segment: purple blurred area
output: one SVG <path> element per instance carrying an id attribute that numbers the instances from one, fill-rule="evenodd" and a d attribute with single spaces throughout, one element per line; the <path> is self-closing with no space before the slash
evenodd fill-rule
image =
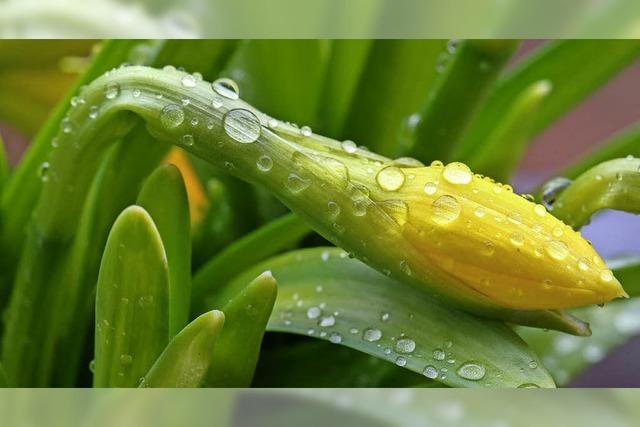
<path id="1" fill-rule="evenodd" d="M 640 61 L 636 61 L 604 86 L 533 140 L 512 182 L 516 191 L 526 193 L 557 173 L 561 169 L 601 143 L 616 132 L 640 120 Z M 582 229 L 583 234 L 605 258 L 626 254 L 640 254 L 640 219 L 634 215 L 619 212 L 605 211 L 595 216 L 590 224 Z M 604 360 L 595 365 L 576 380 L 572 385 L 590 387 L 607 386 L 640 386 L 640 369 L 637 369 L 640 358 L 640 337 L 636 337 Z M 16 164 L 27 145 L 26 140 L 8 126 L 0 123 L 0 131 L 5 140 L 10 161 Z M 525 41 L 513 62 L 516 63 L 540 45 L 543 41 Z"/>

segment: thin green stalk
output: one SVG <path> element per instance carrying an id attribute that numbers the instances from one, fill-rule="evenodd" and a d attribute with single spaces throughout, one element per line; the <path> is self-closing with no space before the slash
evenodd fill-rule
<path id="1" fill-rule="evenodd" d="M 583 173 L 568 187 L 560 194 L 553 205 L 552 213 L 569 225 L 577 229 L 588 223 L 593 214 L 603 209 L 609 209 L 620 210 L 635 213 L 640 213 L 640 158 L 622 158 L 608 161 L 600 164 Z"/>
<path id="2" fill-rule="evenodd" d="M 463 40 L 456 48 L 450 43 L 451 58 L 436 79 L 421 114 L 421 119 L 418 123 L 415 132 L 415 141 L 406 154 L 425 162 L 436 160 L 449 160 L 466 128 L 484 102 L 487 95 L 509 59 L 519 45 L 517 40 Z"/>
<path id="3" fill-rule="evenodd" d="M 223 291 L 227 283 L 237 275 L 253 265 L 290 247 L 311 231 L 308 225 L 297 216 L 293 214 L 289 214 L 264 226 L 233 243 L 203 266 L 195 275 L 193 281 L 192 304 L 195 309 L 201 308 L 205 298 Z M 226 303 L 223 296 L 220 307 Z M 229 299 L 233 296 L 225 293 Z"/>

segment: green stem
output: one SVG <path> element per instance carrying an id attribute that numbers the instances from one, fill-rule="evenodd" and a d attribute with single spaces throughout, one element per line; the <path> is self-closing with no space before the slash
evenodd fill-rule
<path id="1" fill-rule="evenodd" d="M 593 214 L 602 209 L 609 209 L 620 210 L 640 214 L 640 159 L 629 157 L 630 158 L 616 159 L 602 163 L 590 169 L 581 175 L 566 189 L 559 195 L 553 206 L 553 214 L 571 226 L 577 229 L 588 223 Z"/>

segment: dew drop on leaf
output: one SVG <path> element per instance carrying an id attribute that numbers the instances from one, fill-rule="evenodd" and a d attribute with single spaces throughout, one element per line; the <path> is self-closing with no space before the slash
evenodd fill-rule
<path id="1" fill-rule="evenodd" d="M 436 379 L 438 376 L 438 369 L 431 365 L 427 365 L 423 370 L 423 375 L 428 378 L 431 379 Z"/>
<path id="2" fill-rule="evenodd" d="M 194 138 L 192 135 L 188 134 L 187 134 L 183 136 L 183 143 L 187 146 L 193 146 L 194 142 Z"/>
<path id="3" fill-rule="evenodd" d="M 224 128 L 227 135 L 236 141 L 242 143 L 253 143 L 258 139 L 261 133 L 261 126 L 257 117 L 250 111 L 243 109 L 232 109 L 224 116 L 223 123 Z"/>
<path id="4" fill-rule="evenodd" d="M 357 147 L 355 143 L 350 140 L 346 140 L 341 143 L 341 145 L 342 149 L 346 152 L 350 154 L 352 154 L 356 152 L 357 151 Z"/>
<path id="5" fill-rule="evenodd" d="M 117 83 L 113 82 L 105 85 L 104 90 L 104 94 L 106 99 L 112 100 L 116 98 L 120 93 L 120 85 Z"/>
<path id="6" fill-rule="evenodd" d="M 407 338 L 401 338 L 396 341 L 396 343 L 395 347 L 397 352 L 400 353 L 411 353 L 415 350 L 416 346 L 416 344 L 414 340 Z"/>
<path id="7" fill-rule="evenodd" d="M 197 82 L 196 78 L 192 75 L 191 74 L 187 74 L 182 77 L 181 82 L 183 86 L 188 88 L 192 88 L 196 86 Z"/>
<path id="8" fill-rule="evenodd" d="M 257 169 L 263 172 L 268 172 L 272 169 L 273 165 L 273 160 L 267 155 L 261 155 L 258 159 L 256 163 Z"/>
<path id="9" fill-rule="evenodd" d="M 175 128 L 181 125 L 184 121 L 184 112 L 181 106 L 174 104 L 169 104 L 163 108 L 162 112 L 160 117 L 161 123 L 165 128 L 171 129 Z"/>
<path id="10" fill-rule="evenodd" d="M 461 377 L 468 380 L 476 381 L 480 380 L 485 377 L 486 372 L 485 367 L 481 365 L 476 363 L 468 362 L 460 366 L 457 371 L 457 374 Z"/>
<path id="11" fill-rule="evenodd" d="M 240 92 L 239 88 L 237 84 L 234 80 L 227 78 L 221 78 L 216 80 L 212 83 L 212 87 L 215 92 L 221 96 L 233 100 L 238 100 Z"/>
<path id="12" fill-rule="evenodd" d="M 381 330 L 373 328 L 366 328 L 363 334 L 363 339 L 366 341 L 370 342 L 374 342 L 378 341 L 382 338 L 382 334 Z"/>

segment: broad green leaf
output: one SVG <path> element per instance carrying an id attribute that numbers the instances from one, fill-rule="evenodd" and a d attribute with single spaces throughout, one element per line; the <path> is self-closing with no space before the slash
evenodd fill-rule
<path id="1" fill-rule="evenodd" d="M 3 367 L 1 363 L 0 365 L 0 388 L 4 388 L 8 387 L 8 384 L 5 372 Z"/>
<path id="2" fill-rule="evenodd" d="M 189 205 L 183 180 L 179 170 L 174 165 L 164 165 L 157 168 L 149 177 L 144 184 L 137 199 L 137 204 L 144 208 L 151 216 L 159 231 L 167 256 L 169 271 L 169 338 L 173 337 L 188 323 L 191 294 L 191 245 Z"/>
<path id="3" fill-rule="evenodd" d="M 239 84 L 241 97 L 274 117 L 304 125 L 314 126 L 316 122 L 316 113 L 326 61 L 326 40 L 261 40 L 257 39 L 243 42 L 223 74 L 232 78 Z"/>
<path id="4" fill-rule="evenodd" d="M 566 385 L 586 368 L 602 359 L 612 350 L 618 347 L 640 332 L 640 300 L 636 298 L 626 301 L 616 301 L 601 308 L 596 306 L 577 309 L 574 313 L 588 321 L 592 330 L 592 337 L 577 337 L 550 331 L 537 330 L 521 327 L 517 331 L 540 357 L 544 365 L 551 373 L 559 385 Z"/>
<path id="5" fill-rule="evenodd" d="M 544 101 L 553 90 L 548 81 L 543 80 L 534 83 L 525 89 L 514 101 L 510 110 L 495 126 L 482 146 L 477 151 L 475 156 L 469 160 L 469 165 L 475 172 L 489 176 L 498 181 L 509 182 L 512 173 L 518 165 L 524 153 L 531 134 L 531 117 L 544 107 Z"/>
<path id="6" fill-rule="evenodd" d="M 532 133 L 536 134 L 560 117 L 576 104 L 596 90 L 618 72 L 631 63 L 640 53 L 640 44 L 633 40 L 559 40 L 547 44 L 525 60 L 499 82 L 496 88 L 489 97 L 482 111 L 471 125 L 461 145 L 452 156 L 458 160 L 467 162 L 471 160 L 498 123 L 507 115 L 524 89 L 537 81 L 548 80 L 554 89 L 545 103 L 545 107 L 530 119 Z M 592 60 L 597 55 L 598 60 Z"/>
<path id="7" fill-rule="evenodd" d="M 141 382 L 139 387 L 159 387 L 163 388 L 178 387 L 198 387 L 203 384 L 211 363 L 211 353 L 219 344 L 221 330 L 224 332 L 225 316 L 221 311 L 214 310 L 201 315 L 190 323 L 172 339 Z"/>
<path id="8" fill-rule="evenodd" d="M 328 342 L 317 340 L 308 340 L 297 343 L 282 342 L 281 334 L 270 333 L 267 337 L 281 338 L 274 348 L 263 348 L 257 368 L 253 387 L 283 387 L 290 388 L 331 387 L 335 388 L 350 387 L 391 387 L 436 386 L 440 384 L 421 375 L 386 362 L 374 356 L 343 346 L 336 346 Z"/>
<path id="9" fill-rule="evenodd" d="M 271 314 L 276 298 L 277 290 L 275 278 L 268 271 L 261 274 L 251 282 L 237 295 L 223 306 L 222 310 L 226 319 L 224 328 L 211 355 L 211 365 L 206 375 L 205 386 L 214 387 L 246 387 L 250 386 L 261 349 L 261 345 L 267 323 Z"/>
<path id="10" fill-rule="evenodd" d="M 481 386 L 516 387 L 528 384 L 553 388 L 553 382 L 537 357 L 507 326 L 500 322 L 485 320 L 447 308 L 432 301 L 421 292 L 385 276 L 358 261 L 351 259 L 340 249 L 316 248 L 293 252 L 264 262 L 245 272 L 230 284 L 225 294 L 239 288 L 259 272 L 270 269 L 278 282 L 278 296 L 268 327 L 269 331 L 287 332 L 319 338 L 364 352 L 435 379 L 445 385 L 469 387 Z M 213 296 L 208 302 L 213 306 L 219 303 L 221 297 Z"/>
<path id="11" fill-rule="evenodd" d="M 640 122 L 620 131 L 581 158 L 574 164 L 557 175 L 573 179 L 577 177 L 591 168 L 605 161 L 628 156 L 640 157 Z"/>
<path id="12" fill-rule="evenodd" d="M 593 167 L 579 176 L 572 184 L 560 193 L 553 204 L 552 213 L 574 228 L 579 228 L 587 223 L 593 214 L 602 209 L 609 209 L 620 210 L 635 213 L 640 213 L 640 159 L 632 157 L 607 161 Z"/>
<path id="13" fill-rule="evenodd" d="M 403 129 L 412 114 L 419 110 L 426 100 L 428 90 L 436 77 L 439 57 L 444 51 L 446 42 L 441 40 L 376 40 L 372 44 L 345 122 L 345 126 L 338 136 L 353 140 L 359 145 L 363 145 L 380 154 L 391 156 L 397 154 L 402 137 Z"/>
<path id="14" fill-rule="evenodd" d="M 453 41 L 449 43 L 445 63 L 439 64 L 440 73 L 435 79 L 415 130 L 415 141 L 407 154 L 424 162 L 435 160 L 449 160 L 469 122 L 476 114 L 507 61 L 520 43 L 512 40 L 463 40 L 457 47 Z"/>
<path id="15" fill-rule="evenodd" d="M 345 120 L 365 64 L 373 41 L 361 39 L 333 40 L 322 89 L 322 94 L 319 101 L 318 118 L 321 131 L 330 136 L 339 138 L 345 126 Z"/>
<path id="16" fill-rule="evenodd" d="M 260 228 L 235 242 L 213 258 L 198 271 L 193 279 L 192 302 L 194 310 L 202 306 L 204 297 L 219 290 L 237 275 L 259 262 L 284 250 L 289 248 L 311 231 L 304 221 L 294 214 L 290 214 Z M 227 300 L 221 299 L 221 303 L 218 307 L 225 305 L 235 294 L 227 295 Z"/>
<path id="17" fill-rule="evenodd" d="M 114 224 L 108 238 L 101 264 L 97 287 L 95 321 L 94 387 L 135 387 L 151 367 L 169 340 L 169 274 L 166 255 L 159 232 L 148 213 L 141 207 L 133 206 L 124 210 Z"/>

